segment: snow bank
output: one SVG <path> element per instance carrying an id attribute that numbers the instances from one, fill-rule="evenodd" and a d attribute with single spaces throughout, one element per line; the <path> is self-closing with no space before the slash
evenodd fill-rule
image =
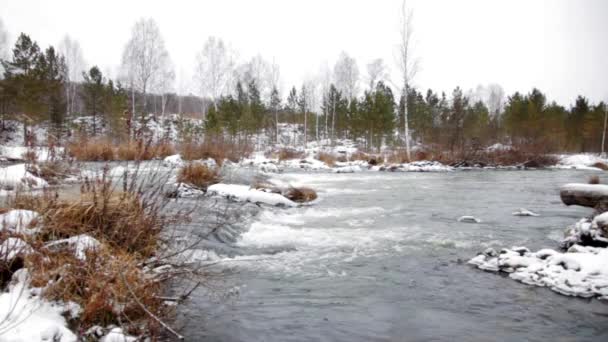
<path id="1" fill-rule="evenodd" d="M 47 187 L 48 183 L 43 179 L 35 176 L 28 171 L 25 164 L 17 164 L 6 167 L 0 169 L 0 189 L 14 190 L 19 188 L 32 189 L 37 189 Z"/>
<path id="2" fill-rule="evenodd" d="M 112 329 L 105 335 L 105 336 L 100 339 L 100 342 L 133 342 L 137 341 L 137 338 L 127 335 L 121 328 L 117 327 L 116 327 Z"/>
<path id="3" fill-rule="evenodd" d="M 555 168 L 568 169 L 591 170 L 602 170 L 592 166 L 596 163 L 601 163 L 608 164 L 608 159 L 602 158 L 596 155 L 590 154 L 575 154 L 573 155 L 558 155 L 559 161 Z"/>
<path id="4" fill-rule="evenodd" d="M 513 149 L 512 146 L 499 143 L 496 143 L 492 145 L 487 147 L 485 150 L 489 152 L 504 151 L 509 151 Z"/>
<path id="5" fill-rule="evenodd" d="M 353 165 L 351 166 L 344 166 L 335 168 L 334 171 L 336 173 L 352 173 L 361 172 L 362 170 L 363 169 L 359 166 L 357 165 Z"/>
<path id="6" fill-rule="evenodd" d="M 459 222 L 470 223 L 481 223 L 481 220 L 473 216 L 466 215 L 464 216 L 459 217 L 457 221 Z"/>
<path id="7" fill-rule="evenodd" d="M 163 165 L 167 167 L 180 167 L 184 165 L 184 162 L 180 154 L 175 154 L 177 155 L 173 155 L 165 157 L 163 161 Z"/>
<path id="8" fill-rule="evenodd" d="M 574 245 L 565 253 L 560 253 L 550 249 L 543 249 L 534 253 L 523 247 L 514 247 L 510 249 L 503 249 L 498 255 L 493 249 L 489 249 L 469 261 L 469 263 L 483 270 L 496 272 L 500 271 L 510 273 L 510 278 L 529 285 L 544 286 L 564 295 L 586 297 L 599 297 L 603 299 L 608 299 L 608 255 L 608 249 L 603 248 L 585 247 L 578 245 Z"/>
<path id="9" fill-rule="evenodd" d="M 89 250 L 95 250 L 100 246 L 100 242 L 94 238 L 86 234 L 80 234 L 82 235 L 73 236 L 69 238 L 65 239 L 57 240 L 51 242 L 46 245 L 47 248 L 54 249 L 68 248 L 74 253 L 75 257 L 81 260 L 86 260 L 86 252 Z"/>
<path id="10" fill-rule="evenodd" d="M 0 215 L 0 231 L 9 231 L 15 233 L 31 234 L 36 232 L 36 229 L 30 229 L 29 227 L 33 221 L 39 217 L 38 213 L 34 211 L 27 210 L 15 209 Z"/>
<path id="11" fill-rule="evenodd" d="M 0 159 L 12 160 L 21 161 L 26 160 L 25 155 L 31 152 L 35 154 L 37 161 L 46 161 L 52 158 L 49 148 L 45 147 L 38 147 L 30 148 L 23 146 L 0 146 Z M 55 155 L 59 155 L 63 153 L 63 148 L 57 147 L 54 151 Z"/>
<path id="12" fill-rule="evenodd" d="M 215 184 L 208 187 L 207 192 L 211 195 L 217 195 L 229 198 L 230 199 L 241 202 L 263 203 L 269 205 L 294 207 L 298 205 L 280 194 L 268 192 L 251 188 L 245 185 L 231 184 L 221 184 Z"/>
<path id="13" fill-rule="evenodd" d="M 9 287 L 8 292 L 0 293 L 0 341 L 22 342 L 41 341 L 49 341 L 68 342 L 77 341 L 77 336 L 68 329 L 66 320 L 63 315 L 74 317 L 79 314 L 80 308 L 74 303 L 49 302 L 39 296 L 39 289 L 29 287 L 29 277 L 26 270 L 22 269 L 13 274 L 13 282 Z"/>
<path id="14" fill-rule="evenodd" d="M 453 168 L 436 161 L 417 161 L 415 162 L 399 164 L 394 164 L 386 166 L 377 166 L 371 169 L 373 170 L 380 171 L 407 172 L 444 172 L 453 171 Z"/>

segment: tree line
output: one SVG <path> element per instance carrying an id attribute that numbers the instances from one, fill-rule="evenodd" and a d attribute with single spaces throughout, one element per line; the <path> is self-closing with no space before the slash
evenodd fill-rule
<path id="1" fill-rule="evenodd" d="M 295 145 L 314 140 L 334 143 L 338 139 L 352 139 L 371 150 L 387 146 L 401 146 L 411 141 L 417 144 L 455 152 L 481 148 L 498 142 L 536 149 L 543 152 L 564 151 L 588 152 L 601 151 L 607 107 L 603 102 L 595 104 L 580 95 L 570 109 L 549 101 L 539 89 L 533 89 L 527 94 L 517 92 L 507 97 L 500 86 L 493 85 L 466 92 L 457 87 L 449 95 L 429 89 L 425 91 L 409 86 L 416 66 L 405 54 L 401 61 L 404 76 L 400 86 L 395 86 L 382 59 L 376 59 L 366 65 L 366 74 L 361 76 L 355 59 L 342 52 L 333 68 L 326 67 L 298 87 L 292 86 L 284 97 L 281 93 L 279 65 L 258 55 L 240 64 L 236 63 L 235 51 L 218 37 L 209 37 L 198 55 L 193 78 L 199 90 L 199 96 L 176 94 L 174 69 L 158 27 L 152 19 L 141 19 L 135 25 L 123 56 L 121 77 L 117 80 L 108 79 L 96 65 L 83 72 L 82 53 L 77 43 L 66 38 L 59 49 L 50 46 L 44 50 L 26 34 L 21 33 L 10 53 L 0 60 L 3 71 L 0 83 L 0 111 L 3 123 L 9 114 L 21 120 L 27 133 L 27 126 L 46 121 L 56 137 L 71 136 L 71 122 L 82 116 L 90 118 L 93 136 L 103 131 L 118 139 L 131 138 L 133 122 L 147 120 L 149 112 L 161 117 L 166 113 L 198 115 L 202 123 L 192 131 L 202 136 L 223 136 L 242 141 L 264 134 L 275 142 Z M 404 10 L 403 49 L 407 52 L 411 19 Z M 294 136 L 280 136 L 280 124 L 289 124 Z"/>

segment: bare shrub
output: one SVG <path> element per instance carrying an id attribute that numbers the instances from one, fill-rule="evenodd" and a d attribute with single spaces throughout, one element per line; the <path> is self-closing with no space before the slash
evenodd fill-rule
<path id="1" fill-rule="evenodd" d="M 252 153 L 252 147 L 247 144 L 239 144 L 226 142 L 222 140 L 207 140 L 202 143 L 195 143 L 191 142 L 182 144 L 179 149 L 182 157 L 185 160 L 199 160 L 211 158 L 215 160 L 218 165 L 221 165 L 225 159 L 235 162 L 247 157 Z"/>
<path id="2" fill-rule="evenodd" d="M 79 161 L 110 161 L 115 160 L 115 154 L 113 146 L 109 140 L 103 139 L 81 139 L 66 145 L 67 153 Z"/>

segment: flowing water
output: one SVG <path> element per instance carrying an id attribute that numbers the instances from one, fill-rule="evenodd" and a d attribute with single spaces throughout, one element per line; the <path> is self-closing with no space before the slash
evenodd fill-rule
<path id="1" fill-rule="evenodd" d="M 181 330 L 189 340 L 224 341 L 608 341 L 608 305 L 602 301 L 565 297 L 547 289 L 524 285 L 501 275 L 480 271 L 466 264 L 468 259 L 488 247 L 526 246 L 532 249 L 556 248 L 564 228 L 592 212 L 586 208 L 567 207 L 560 203 L 558 187 L 562 184 L 587 180 L 588 171 L 462 171 L 447 173 L 389 173 L 367 172 L 352 174 L 288 173 L 277 176 L 279 180 L 296 185 L 306 185 L 318 190 L 320 199 L 312 205 L 294 208 L 244 206 L 240 211 L 246 214 L 209 239 L 208 250 L 200 253 L 220 261 L 216 268 L 228 270 L 223 281 L 236 294 L 228 299 L 212 299 L 207 291 L 200 289 L 180 311 Z M 517 217 L 510 214 L 521 206 L 539 213 L 541 217 Z M 472 215 L 482 220 L 479 224 L 457 222 L 461 215 Z"/>

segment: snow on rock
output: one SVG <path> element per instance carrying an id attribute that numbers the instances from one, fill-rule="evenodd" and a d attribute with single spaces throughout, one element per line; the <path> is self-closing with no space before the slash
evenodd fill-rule
<path id="1" fill-rule="evenodd" d="M 543 249 L 534 253 L 523 247 L 514 247 L 510 249 L 502 249 L 499 254 L 490 249 L 468 261 L 469 263 L 483 270 L 495 272 L 500 271 L 510 273 L 510 278 L 529 285 L 544 286 L 564 295 L 586 297 L 598 297 L 608 300 L 608 249 L 573 245 L 564 254 L 550 249 Z"/>
<path id="2" fill-rule="evenodd" d="M 529 210 L 524 208 L 519 208 L 518 210 L 512 213 L 512 215 L 517 216 L 527 216 L 536 217 L 540 216 L 540 215 Z"/>
<path id="3" fill-rule="evenodd" d="M 352 173 L 361 172 L 362 170 L 363 169 L 359 166 L 357 165 L 353 165 L 351 166 L 346 166 L 338 167 L 334 169 L 334 173 Z"/>
<path id="4" fill-rule="evenodd" d="M 562 155 L 558 156 L 559 160 L 558 164 L 554 167 L 559 168 L 573 169 L 586 170 L 602 170 L 598 168 L 592 166 L 597 163 L 601 163 L 608 164 L 608 159 L 602 158 L 596 155 L 590 154 L 575 154 L 573 155 Z"/>
<path id="5" fill-rule="evenodd" d="M 226 197 L 235 201 L 244 202 L 261 203 L 276 206 L 281 206 L 294 207 L 298 204 L 280 194 L 254 189 L 246 185 L 230 184 L 226 184 L 218 183 L 220 184 L 215 184 L 208 187 L 207 192 L 211 195 L 216 195 Z"/>
<path id="6" fill-rule="evenodd" d="M 105 336 L 100 339 L 100 342 L 133 342 L 137 341 L 137 338 L 127 335 L 121 328 L 117 327 L 115 327 L 110 330 Z"/>
<path id="7" fill-rule="evenodd" d="M 34 211 L 18 209 L 14 209 L 0 215 L 0 231 L 9 231 L 14 233 L 33 234 L 38 230 L 29 228 L 33 221 L 39 217 L 38 213 Z"/>
<path id="8" fill-rule="evenodd" d="M 0 293 L 0 318 L 0 341 L 23 342 L 51 341 L 66 342 L 77 341 L 77 336 L 67 328 L 65 313 L 72 317 L 79 314 L 80 308 L 74 303 L 51 302 L 39 297 L 39 289 L 29 288 L 29 276 L 24 268 L 13 274 L 13 280 L 9 286 L 8 292 Z"/>
<path id="9" fill-rule="evenodd" d="M 19 238 L 10 237 L 3 241 L 0 245 L 0 260 L 8 261 L 12 260 L 19 255 L 23 255 L 31 253 L 33 251 L 31 247 L 26 242 Z"/>
<path id="10" fill-rule="evenodd" d="M 173 155 L 165 157 L 163 161 L 163 165 L 167 167 L 180 167 L 184 165 L 184 162 L 180 154 L 175 154 L 177 155 Z"/>
<path id="11" fill-rule="evenodd" d="M 599 224 L 603 224 L 606 217 L 604 212 L 604 214 L 596 216 L 596 218 L 592 220 L 593 219 L 584 218 L 580 220 L 572 226 L 568 227 L 564 235 L 564 239 L 560 242 L 563 248 L 568 248 L 577 244 L 587 246 L 604 247 L 608 247 L 608 231 L 599 227 L 606 227 Z M 597 220 L 599 216 L 599 222 Z"/>
<path id="12" fill-rule="evenodd" d="M 25 164 L 17 164 L 6 167 L 0 168 L 0 189 L 13 190 L 22 188 L 29 189 L 40 189 L 48 186 L 48 183 L 43 179 L 35 176 L 28 171 Z"/>
<path id="13" fill-rule="evenodd" d="M 196 198 L 205 195 L 205 191 L 191 185 L 184 183 L 174 183 L 172 189 L 168 191 L 168 197 L 173 198 Z"/>
<path id="14" fill-rule="evenodd" d="M 100 242 L 94 238 L 86 234 L 80 234 L 82 235 L 73 236 L 69 238 L 65 239 L 57 240 L 51 242 L 46 245 L 47 248 L 54 249 L 60 249 L 66 247 L 73 251 L 75 257 L 81 260 L 86 260 L 86 252 L 89 250 L 95 250 L 100 246 Z"/>
<path id="15" fill-rule="evenodd" d="M 453 171 L 453 168 L 436 161 L 415 161 L 415 162 L 399 164 L 394 164 L 386 166 L 377 166 L 371 169 L 373 170 L 380 171 L 407 172 L 442 172 Z"/>
<path id="16" fill-rule="evenodd" d="M 473 216 L 466 215 L 458 218 L 458 222 L 471 223 L 480 223 L 481 221 L 481 220 Z"/>

